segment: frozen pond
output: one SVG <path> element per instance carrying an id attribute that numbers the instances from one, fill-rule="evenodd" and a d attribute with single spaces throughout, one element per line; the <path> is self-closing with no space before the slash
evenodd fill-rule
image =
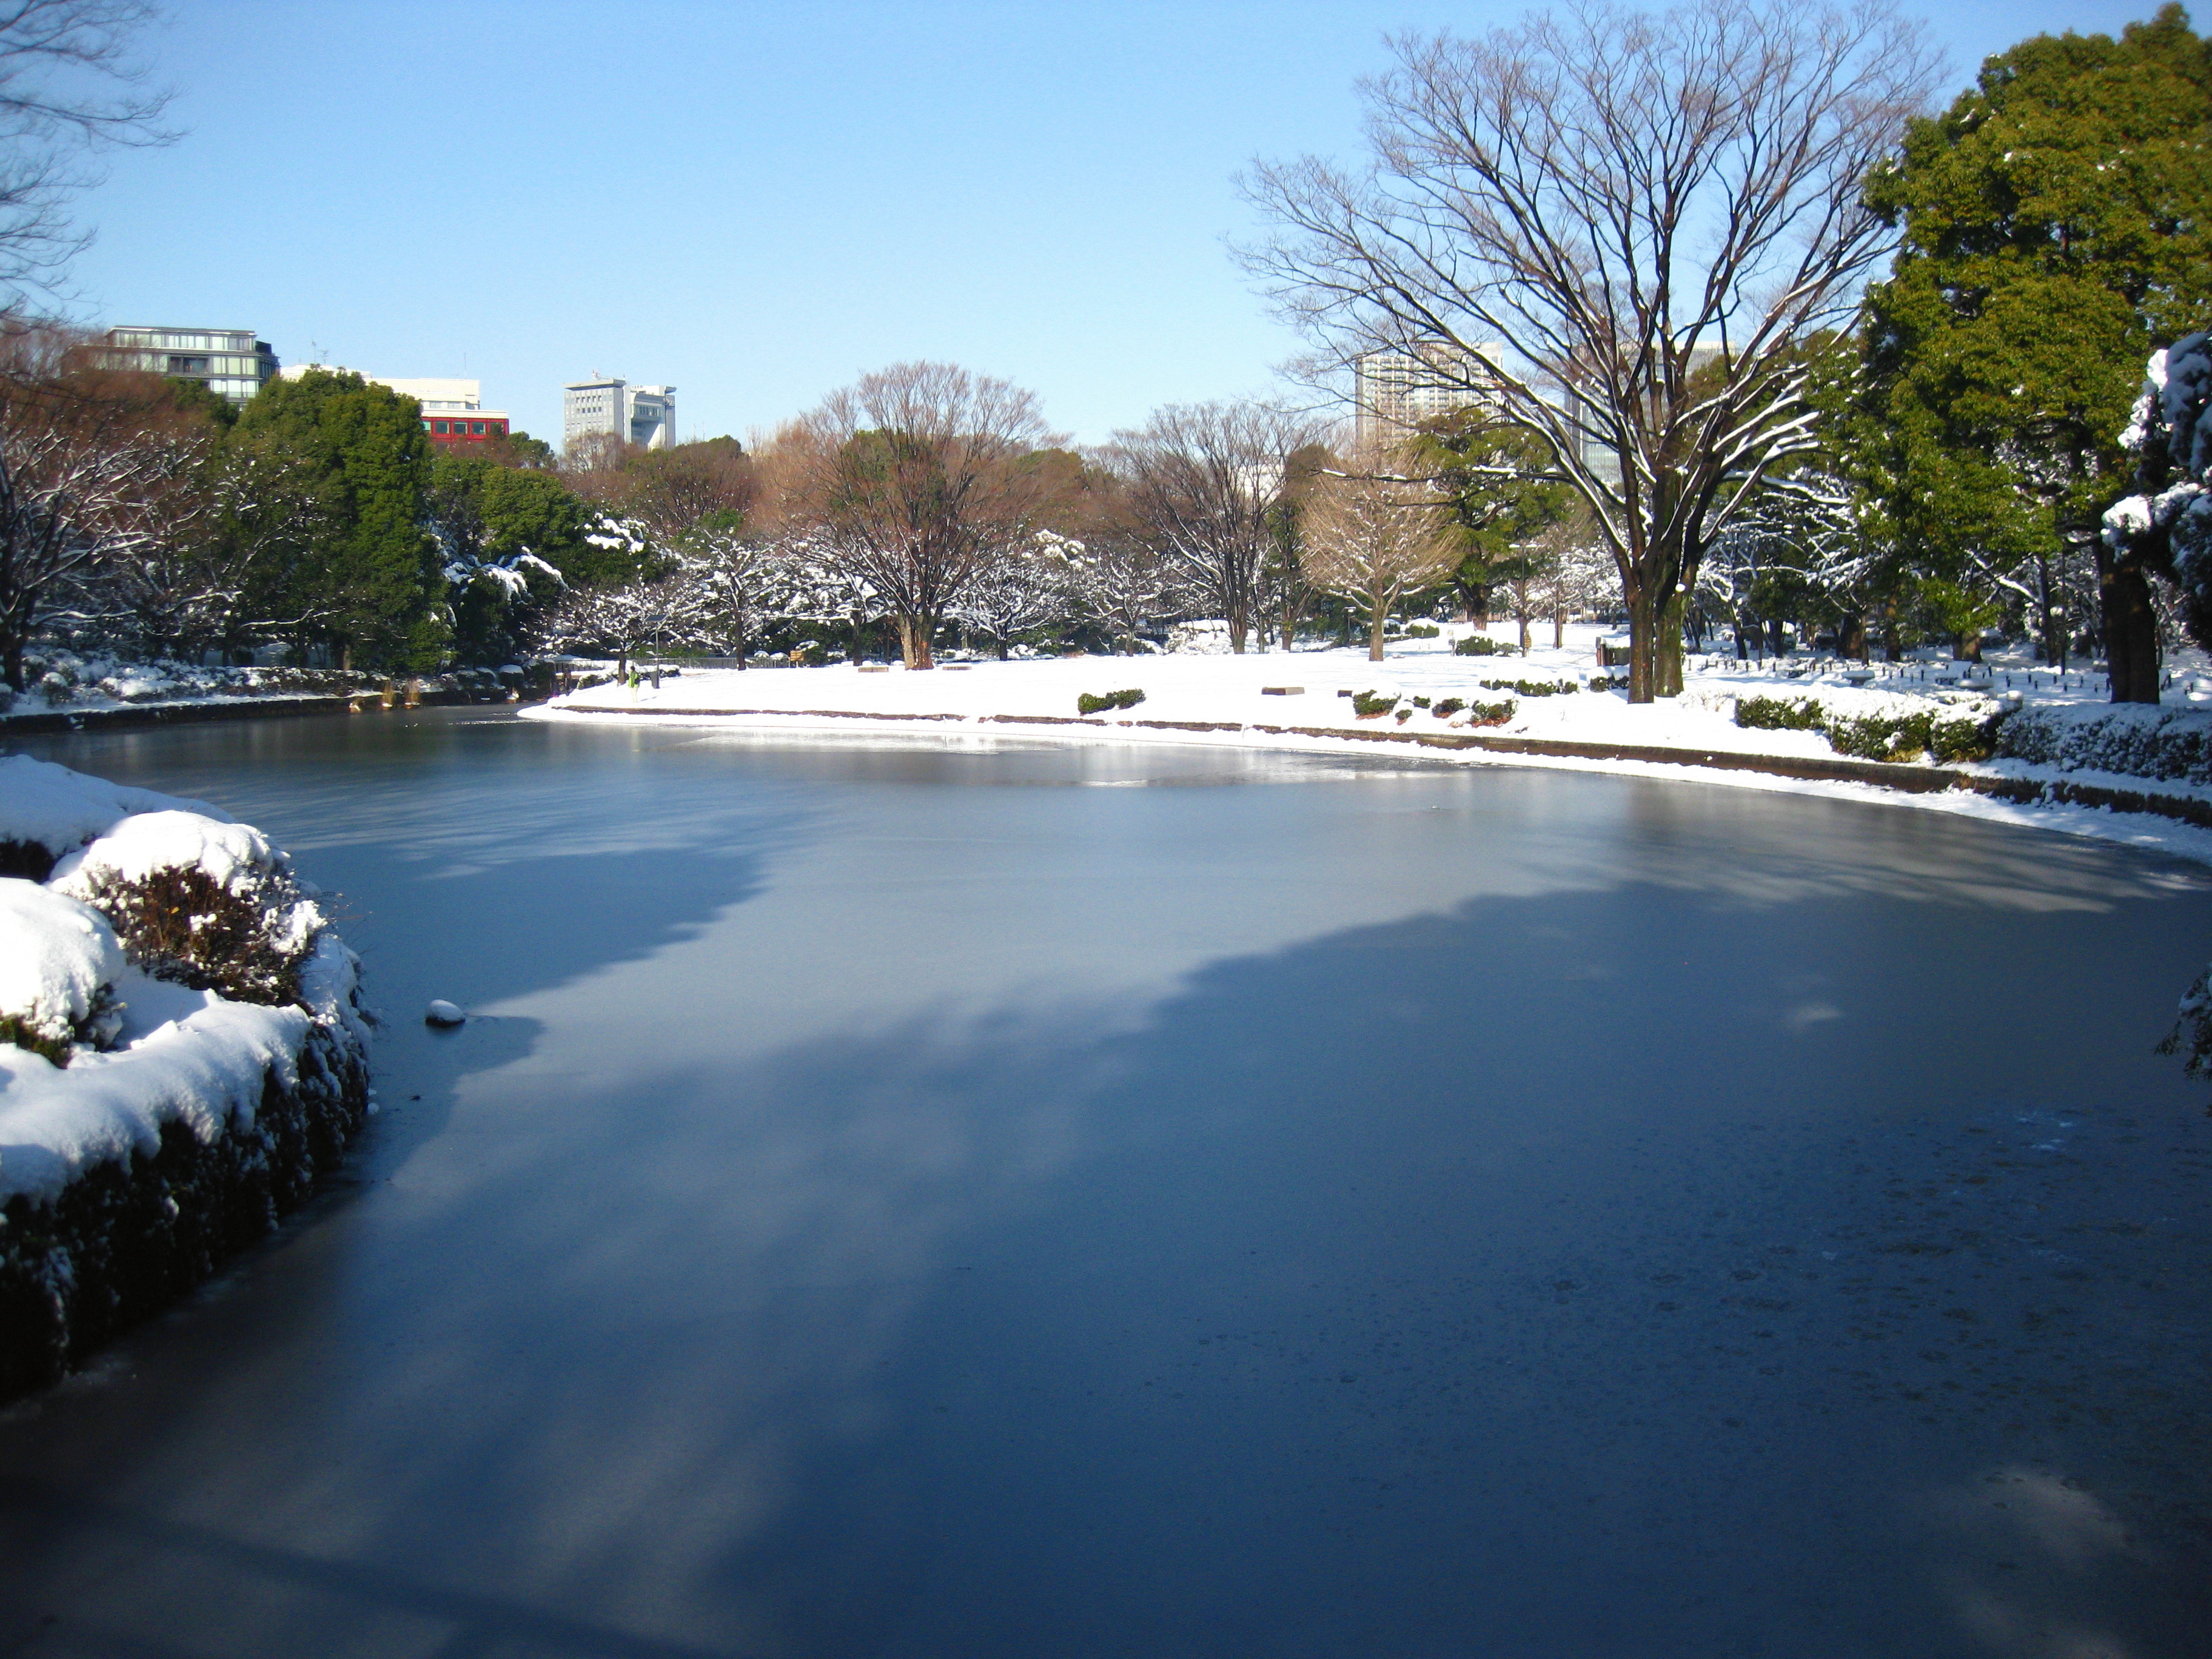
<path id="1" fill-rule="evenodd" d="M 2212 1119 L 2156 1041 L 2212 942 L 2206 872 L 2097 843 L 1848 801 L 1572 774 L 1135 749 L 799 747 L 695 732 L 587 730 L 453 710 L 27 741 L 16 748 L 214 802 L 270 830 L 342 905 L 383 1009 L 376 1118 L 343 1187 L 191 1304 L 118 1344 L 93 1373 L 0 1419 L 0 1651 L 40 1656 L 745 1656 L 747 1659 L 1859 1656 L 2184 1659 L 2212 1632 Z M 480 1015 L 451 1035 L 416 1023 L 434 994 Z"/>

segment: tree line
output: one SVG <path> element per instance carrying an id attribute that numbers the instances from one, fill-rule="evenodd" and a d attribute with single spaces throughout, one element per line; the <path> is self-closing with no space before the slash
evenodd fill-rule
<path id="1" fill-rule="evenodd" d="M 2212 56 L 2178 4 L 2118 35 L 2039 36 L 1985 62 L 1972 88 L 1930 114 L 1939 70 L 1923 27 L 1885 3 L 1843 7 L 1692 0 L 1654 15 L 1574 0 L 1484 34 L 1400 37 L 1391 71 L 1364 85 L 1372 149 L 1358 166 L 1314 158 L 1255 166 L 1245 189 L 1273 228 L 1243 258 L 1315 345 L 1314 374 L 1346 375 L 1370 352 L 1414 362 L 1529 447 L 1535 468 L 1571 494 L 1614 562 L 1632 629 L 1632 697 L 1679 691 L 1685 642 L 1722 629 L 1748 649 L 1763 623 L 1827 630 L 1855 653 L 1948 637 L 1970 656 L 1994 623 L 2031 635 L 2054 665 L 2087 650 L 2106 659 L 2116 699 L 2155 701 L 2164 645 L 2212 635 L 2170 534 L 2132 536 L 2106 515 L 2150 485 L 2133 407 L 2162 349 L 2212 321 L 2212 174 L 2202 164 L 2212 125 Z"/>
<path id="2" fill-rule="evenodd" d="M 1425 439 L 1433 477 L 1413 477 L 1412 448 L 1347 462 L 1324 426 L 1254 401 L 1169 407 L 1105 445 L 1078 450 L 1047 428 L 1033 392 L 946 363 L 898 364 L 835 392 L 751 453 L 731 437 L 647 450 L 601 440 L 563 458 L 526 434 L 452 452 L 429 442 L 415 401 L 356 375 L 319 369 L 273 381 L 240 410 L 188 382 L 106 369 L 87 337 L 17 319 L 0 321 L 0 661 L 20 691 L 26 650 L 36 637 L 149 658 L 236 656 L 280 645 L 298 662 L 386 672 L 501 664 L 554 651 L 629 657 L 641 649 L 896 657 L 924 670 L 949 639 L 1008 652 L 1025 641 L 1133 651 L 1182 617 L 1220 618 L 1233 651 L 1324 628 L 1379 638 L 1389 616 L 1449 589 L 1478 609 L 1515 592 L 1528 613 L 1548 567 L 1528 538 L 1565 510 L 1541 483 L 1483 463 L 1491 452 L 1451 429 Z M 1555 581 L 1542 592 L 1578 610 L 1591 596 Z M 1376 515 L 1388 497 L 1401 521 L 1389 536 Z"/>

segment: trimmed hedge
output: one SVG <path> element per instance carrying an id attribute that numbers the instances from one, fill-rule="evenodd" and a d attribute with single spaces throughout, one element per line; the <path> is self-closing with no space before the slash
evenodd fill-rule
<path id="1" fill-rule="evenodd" d="M 1581 689 L 1577 684 L 1567 681 L 1497 680 L 1485 679 L 1477 683 L 1486 690 L 1513 691 L 1522 696 L 1544 696 L 1577 693 Z"/>
<path id="2" fill-rule="evenodd" d="M 1932 708 L 1906 714 L 1844 715 L 1830 710 L 1816 698 L 1754 696 L 1738 699 L 1735 723 L 1744 728 L 1813 731 L 1821 733 L 1838 754 L 1880 762 L 1907 763 L 1926 756 L 1944 763 L 1986 760 L 1996 752 L 1997 732 L 2005 717 L 2002 713 L 1983 715 Z"/>
<path id="3" fill-rule="evenodd" d="M 1454 647 L 1455 654 L 1469 656 L 1520 655 L 1517 646 L 1492 640 L 1486 635 L 1475 635 L 1458 641 Z"/>
<path id="4" fill-rule="evenodd" d="M 251 1123 L 231 1122 L 213 1141 L 203 1142 L 181 1122 L 165 1123 L 157 1152 L 93 1166 L 48 1204 L 19 1194 L 7 1201 L 0 1230 L 0 1399 L 52 1384 L 100 1343 L 210 1278 L 224 1259 L 264 1237 L 309 1198 L 366 1117 L 368 1079 L 365 1056 L 336 1029 L 313 1026 L 299 1056 L 297 1086 L 287 1091 L 272 1072 L 264 1080 L 261 1103 Z"/>
<path id="5" fill-rule="evenodd" d="M 1371 692 L 1353 692 L 1352 698 L 1356 718 L 1370 718 L 1392 711 L 1400 699 L 1396 692 L 1382 693 Z"/>
<path id="6" fill-rule="evenodd" d="M 1103 694 L 1079 693 L 1077 702 L 1079 715 L 1088 715 L 1115 709 L 1127 710 L 1146 701 L 1146 695 L 1141 690 L 1132 688 Z"/>
<path id="7" fill-rule="evenodd" d="M 2212 710 L 2124 704 L 2090 710 L 2055 708 L 2026 709 L 2005 720 L 1999 729 L 1997 755 L 2070 770 L 2094 769 L 2164 781 L 2212 784 Z"/>

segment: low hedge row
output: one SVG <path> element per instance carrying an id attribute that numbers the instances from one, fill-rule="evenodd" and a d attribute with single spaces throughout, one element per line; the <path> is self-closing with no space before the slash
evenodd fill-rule
<path id="1" fill-rule="evenodd" d="M 99 1343 L 210 1278 L 223 1259 L 261 1238 L 311 1196 L 319 1180 L 335 1168 L 367 1112 L 368 1070 L 362 1053 L 337 1030 L 314 1026 L 299 1057 L 297 1085 L 287 1090 L 271 1073 L 252 1123 L 232 1122 L 215 1140 L 203 1142 L 183 1123 L 163 1124 L 157 1152 L 94 1165 L 48 1204 L 20 1194 L 7 1201 L 0 1230 L 0 1400 L 52 1384 Z"/>
<path id="2" fill-rule="evenodd" d="M 2026 709 L 2005 720 L 1999 729 L 1997 753 L 2002 757 L 2073 770 L 2094 769 L 2166 781 L 2212 783 L 2212 711 L 2140 705 L 2113 707 L 2092 713 L 2057 708 Z"/>
<path id="3" fill-rule="evenodd" d="M 1900 763 L 1929 757 L 1942 763 L 1986 760 L 1997 752 L 1997 733 L 2005 716 L 1933 708 L 1902 714 L 1839 714 L 1813 697 L 1750 696 L 1738 699 L 1735 723 L 1744 728 L 1814 731 L 1824 735 L 1836 752 L 1856 758 Z"/>
<path id="4" fill-rule="evenodd" d="M 1486 690 L 1511 691 L 1523 696 L 1544 696 L 1577 693 L 1581 689 L 1577 683 L 1566 681 L 1504 680 L 1484 679 L 1477 683 Z"/>

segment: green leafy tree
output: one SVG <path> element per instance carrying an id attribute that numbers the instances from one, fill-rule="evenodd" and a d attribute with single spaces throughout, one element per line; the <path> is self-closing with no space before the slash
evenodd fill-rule
<path id="1" fill-rule="evenodd" d="M 2056 660 L 2066 623 L 2054 605 L 2056 565 L 2069 552 L 2094 556 L 2114 701 L 2157 701 L 2158 630 L 2143 568 L 2099 540 L 2100 513 L 2128 489 L 2133 459 L 2119 445 L 2149 352 L 2212 316 L 2212 56 L 2178 4 L 2120 35 L 2039 36 L 1987 61 L 1976 83 L 1942 115 L 1912 124 L 1901 161 L 1869 176 L 1868 202 L 1904 235 L 1892 276 L 1871 291 L 1866 333 L 1865 472 L 1904 546 L 1940 591 L 1974 611 L 2008 583 L 2036 603 L 2047 649 Z"/>
<path id="2" fill-rule="evenodd" d="M 233 439 L 289 479 L 293 489 L 314 503 L 313 531 L 254 573 L 258 612 L 291 619 L 295 641 L 331 645 L 344 666 L 428 667 L 443 659 L 448 641 L 437 546 L 427 528 L 430 458 L 417 402 L 356 375 L 315 368 L 301 378 L 274 380 L 241 412 Z"/>

